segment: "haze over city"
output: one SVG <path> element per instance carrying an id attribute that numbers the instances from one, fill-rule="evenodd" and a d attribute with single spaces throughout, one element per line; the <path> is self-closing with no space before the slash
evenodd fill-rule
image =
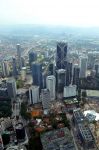
<path id="1" fill-rule="evenodd" d="M 75 150 L 99 150 L 99 1 L 97 0 L 0 0 L 0 150 Z"/>
<path id="2" fill-rule="evenodd" d="M 97 0 L 0 0 L 0 24 L 38 24 L 57 25 L 76 26 L 80 26 L 84 27 L 89 26 L 99 26 L 99 19 L 98 21 L 99 15 L 99 1 Z"/>

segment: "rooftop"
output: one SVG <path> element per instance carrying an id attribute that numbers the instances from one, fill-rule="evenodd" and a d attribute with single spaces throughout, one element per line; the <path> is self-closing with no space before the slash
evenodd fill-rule
<path id="1" fill-rule="evenodd" d="M 66 128 L 63 128 L 47 132 L 41 135 L 41 140 L 43 147 L 44 150 L 55 150 L 53 149 L 57 150 L 60 150 L 61 148 L 68 150 L 75 150 L 75 148 L 71 134 L 68 129 L 69 128 L 64 127 Z"/>
<path id="2" fill-rule="evenodd" d="M 81 134 L 84 140 L 89 141 L 93 141 L 94 140 L 93 136 L 89 127 L 83 124 L 79 124 L 78 126 Z"/>

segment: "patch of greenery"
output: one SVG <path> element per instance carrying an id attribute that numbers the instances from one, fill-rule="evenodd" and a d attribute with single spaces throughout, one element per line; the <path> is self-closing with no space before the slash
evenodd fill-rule
<path id="1" fill-rule="evenodd" d="M 12 106 L 11 108 L 11 102 L 9 101 L 0 101 L 0 117 L 10 117 L 12 113 L 12 108 L 11 110 Z"/>
<path id="2" fill-rule="evenodd" d="M 16 81 L 17 89 L 24 87 L 22 86 L 24 86 L 24 82 L 22 80 L 18 80 Z"/>
<path id="3" fill-rule="evenodd" d="M 30 120 L 31 118 L 31 114 L 27 112 L 27 104 L 23 102 L 21 105 L 21 111 L 20 112 L 22 117 L 26 120 Z"/>

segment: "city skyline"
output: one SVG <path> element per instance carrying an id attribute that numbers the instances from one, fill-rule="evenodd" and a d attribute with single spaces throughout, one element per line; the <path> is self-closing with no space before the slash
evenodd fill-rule
<path id="1" fill-rule="evenodd" d="M 59 1 L 53 0 L 55 1 L 49 0 L 41 0 L 43 1 L 37 0 L 28 0 L 30 1 L 24 0 L 8 0 L 2 0 L 0 6 L 0 25 L 5 24 L 37 24 L 54 25 L 58 25 L 75 26 L 79 26 L 83 27 L 88 26 L 99 26 L 99 22 L 97 19 L 99 16 L 99 12 L 98 8 L 99 4 L 98 0 L 91 0 L 93 1 L 85 0 L 74 0 L 76 1 L 68 0 L 57 0 Z"/>

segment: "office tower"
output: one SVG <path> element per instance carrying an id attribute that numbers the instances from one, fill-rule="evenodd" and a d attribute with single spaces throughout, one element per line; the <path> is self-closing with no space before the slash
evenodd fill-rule
<path id="1" fill-rule="evenodd" d="M 71 83 L 72 79 L 72 63 L 68 62 L 67 61 L 66 74 L 66 84 L 68 87 Z"/>
<path id="2" fill-rule="evenodd" d="M 41 99 L 43 107 L 43 109 L 49 109 L 50 107 L 51 98 L 50 97 L 50 91 L 47 89 L 42 89 L 41 92 Z"/>
<path id="3" fill-rule="evenodd" d="M 16 45 L 17 51 L 18 63 L 19 70 L 21 70 L 22 66 L 21 51 L 21 47 L 20 44 L 18 44 Z"/>
<path id="4" fill-rule="evenodd" d="M 19 123 L 15 125 L 16 136 L 18 141 L 18 142 L 24 140 L 25 138 L 25 131 L 24 127 L 22 123 Z"/>
<path id="5" fill-rule="evenodd" d="M 12 59 L 12 66 L 13 72 L 12 70 L 12 75 L 16 78 L 18 74 L 17 68 L 17 64 L 16 59 L 14 56 Z"/>
<path id="6" fill-rule="evenodd" d="M 33 81 L 33 85 L 36 85 L 40 87 L 41 90 L 42 86 L 42 64 L 37 63 L 33 63 L 32 66 L 32 75 Z"/>
<path id="7" fill-rule="evenodd" d="M 65 64 L 66 66 L 65 62 L 66 63 L 67 49 L 67 43 L 62 42 L 58 42 L 60 43 L 57 43 L 57 47 L 56 56 L 56 68 L 59 69 L 65 69 L 66 68 Z"/>
<path id="8" fill-rule="evenodd" d="M 37 60 L 37 54 L 33 52 L 29 52 L 29 61 L 30 69 L 32 64 L 32 63 Z"/>
<path id="9" fill-rule="evenodd" d="M 12 78 L 7 80 L 7 84 L 8 96 L 11 98 L 15 98 L 17 93 L 16 85 L 16 81 Z"/>
<path id="10" fill-rule="evenodd" d="M 34 104 L 39 102 L 39 86 L 31 86 L 29 89 L 29 104 Z"/>
<path id="11" fill-rule="evenodd" d="M 55 75 L 55 66 L 52 62 L 50 65 L 49 63 L 48 71 L 48 75 Z"/>
<path id="12" fill-rule="evenodd" d="M 22 57 L 21 56 L 22 67 L 25 67 L 25 59 Z"/>
<path id="13" fill-rule="evenodd" d="M 81 57 L 80 60 L 80 78 L 85 78 L 86 77 L 87 65 L 87 58 L 85 57 Z"/>
<path id="14" fill-rule="evenodd" d="M 50 94 L 51 100 L 55 100 L 55 93 L 56 81 L 55 76 L 51 75 L 52 76 L 47 76 L 46 81 L 46 87 L 50 92 Z"/>
<path id="15" fill-rule="evenodd" d="M 26 79 L 26 67 L 22 67 L 21 72 L 20 70 L 21 74 L 21 80 L 25 81 Z"/>
<path id="16" fill-rule="evenodd" d="M 73 80 L 72 84 L 75 85 L 77 85 L 78 87 L 79 83 L 79 77 L 80 69 L 78 65 L 79 64 L 75 64 L 73 67 Z"/>
<path id="17" fill-rule="evenodd" d="M 63 93 L 64 87 L 66 84 L 66 70 L 62 69 L 60 69 L 56 71 L 56 89 L 58 93 Z"/>
<path id="18" fill-rule="evenodd" d="M 94 69 L 95 59 L 94 53 L 92 52 L 88 52 L 88 68 L 90 69 Z"/>
<path id="19" fill-rule="evenodd" d="M 96 75 L 99 75 L 99 64 L 98 63 L 94 65 L 94 69 L 96 73 Z"/>
<path id="20" fill-rule="evenodd" d="M 9 75 L 9 65 L 7 61 L 3 61 L 1 64 L 2 69 L 2 73 L 3 77 L 8 77 Z"/>
<path id="21" fill-rule="evenodd" d="M 46 88 L 46 79 L 47 75 L 48 74 L 44 73 L 42 75 L 42 80 L 43 88 Z"/>

